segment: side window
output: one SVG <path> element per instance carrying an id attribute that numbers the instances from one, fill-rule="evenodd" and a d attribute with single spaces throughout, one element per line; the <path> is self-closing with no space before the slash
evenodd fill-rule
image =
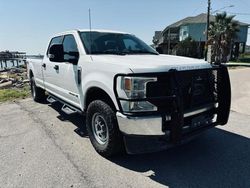
<path id="1" fill-rule="evenodd" d="M 78 52 L 77 45 L 73 35 L 66 35 L 64 38 L 63 42 L 64 54 L 65 52 L 64 57 L 65 61 L 70 61 L 68 60 L 73 58 L 75 57 L 69 54 L 70 52 L 73 53 L 71 52 L 75 53 Z"/>
<path id="2" fill-rule="evenodd" d="M 50 47 L 54 44 L 62 44 L 63 36 L 58 36 L 60 37 L 56 37 L 52 38 L 51 42 L 50 43 L 47 51 L 47 55 L 48 55 Z"/>

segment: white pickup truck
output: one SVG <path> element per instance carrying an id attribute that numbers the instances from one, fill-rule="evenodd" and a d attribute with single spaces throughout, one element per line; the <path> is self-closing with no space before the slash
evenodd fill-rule
<path id="1" fill-rule="evenodd" d="M 110 156 L 125 150 L 129 153 L 149 152 L 163 149 L 183 142 L 203 131 L 214 126 L 226 124 L 229 116 L 231 96 L 230 82 L 227 68 L 222 65 L 211 65 L 203 60 L 167 55 L 160 55 L 155 50 L 133 35 L 128 33 L 102 30 L 72 30 L 55 35 L 50 41 L 43 60 L 27 59 L 27 65 L 33 99 L 38 102 L 46 99 L 51 103 L 58 101 L 63 104 L 62 109 L 66 114 L 79 113 L 86 113 L 86 124 L 84 118 L 82 123 L 86 126 L 90 140 L 97 152 L 104 156 Z M 46 90 L 48 96 L 44 95 Z"/>

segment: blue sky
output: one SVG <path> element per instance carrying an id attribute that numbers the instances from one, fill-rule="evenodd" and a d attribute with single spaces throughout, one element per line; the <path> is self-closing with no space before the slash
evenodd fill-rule
<path id="1" fill-rule="evenodd" d="M 207 10 L 207 0 L 125 0 L 121 1 L 115 0 L 0 0 L 0 50 L 13 50 L 24 51 L 30 54 L 43 54 L 46 48 L 49 38 L 54 34 L 62 31 L 79 28 L 88 28 L 88 8 L 91 8 L 92 16 L 92 27 L 98 29 L 105 29 L 125 31 L 133 33 L 150 45 L 155 30 L 162 30 L 168 25 L 185 17 L 197 15 Z M 212 0 L 212 10 L 216 10 L 229 5 L 233 5 L 235 7 L 223 9 L 229 12 L 244 13 L 249 13 L 250 0 Z M 236 17 L 239 21 L 250 23 L 250 15 L 237 15 Z M 250 35 L 248 35 L 248 44 L 250 44 Z M 248 32 L 250 33 L 250 28 Z"/>

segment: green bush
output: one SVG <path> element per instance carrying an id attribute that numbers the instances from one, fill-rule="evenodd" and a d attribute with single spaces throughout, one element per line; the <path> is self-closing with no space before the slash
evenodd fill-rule
<path id="1" fill-rule="evenodd" d="M 189 37 L 184 40 L 178 43 L 174 48 L 175 54 L 179 56 L 193 57 L 196 58 L 198 57 L 198 47 L 197 42 L 196 42 L 190 37 Z"/>

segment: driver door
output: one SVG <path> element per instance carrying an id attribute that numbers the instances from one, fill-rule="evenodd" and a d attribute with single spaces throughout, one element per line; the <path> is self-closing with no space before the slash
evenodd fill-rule
<path id="1" fill-rule="evenodd" d="M 80 83 L 78 83 L 78 76 L 79 70 L 77 61 L 74 63 L 71 62 L 72 58 L 76 58 L 69 54 L 74 53 L 78 53 L 78 49 L 74 36 L 71 34 L 67 34 L 69 35 L 64 35 L 63 38 L 62 43 L 64 51 L 64 61 L 62 62 L 48 62 L 46 66 L 46 70 L 44 72 L 45 81 L 47 78 L 47 84 L 45 84 L 48 91 L 52 93 L 52 94 L 69 103 L 77 107 L 80 107 L 80 98 L 79 93 Z"/>

